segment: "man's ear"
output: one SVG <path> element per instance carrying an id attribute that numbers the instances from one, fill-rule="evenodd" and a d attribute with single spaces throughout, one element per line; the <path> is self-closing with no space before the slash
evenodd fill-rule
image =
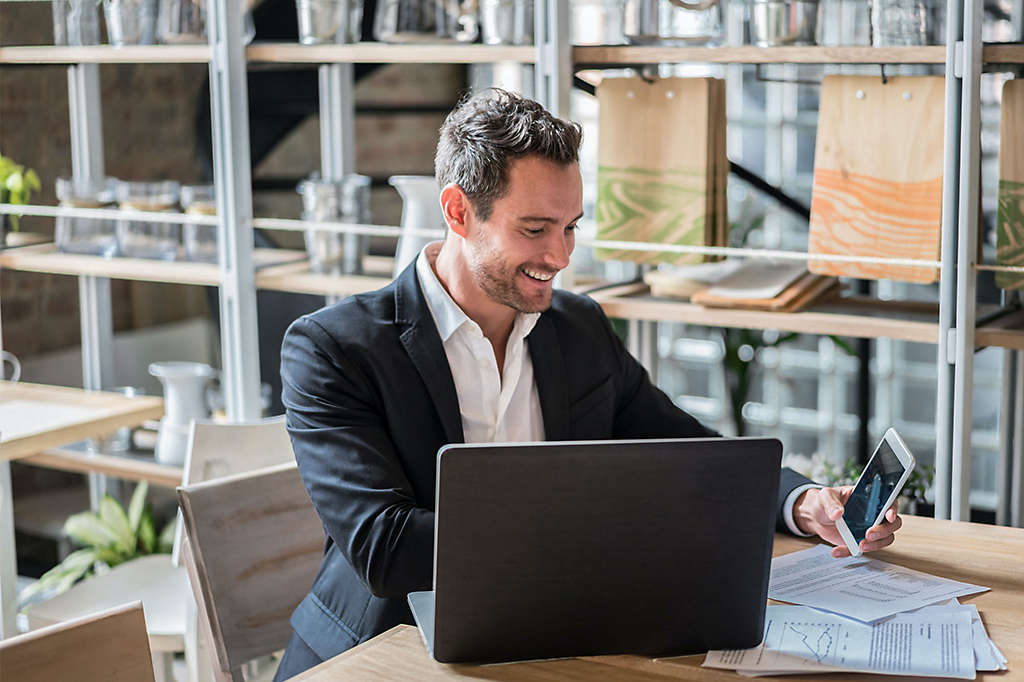
<path id="1" fill-rule="evenodd" d="M 467 222 L 470 210 L 468 198 L 460 186 L 454 183 L 450 183 L 442 189 L 440 196 L 441 205 L 444 219 L 448 227 L 454 232 L 463 238 L 467 237 Z"/>

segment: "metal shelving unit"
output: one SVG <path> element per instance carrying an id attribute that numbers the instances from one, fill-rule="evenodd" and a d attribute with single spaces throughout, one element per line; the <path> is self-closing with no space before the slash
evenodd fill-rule
<path id="1" fill-rule="evenodd" d="M 941 295 L 938 311 L 899 311 L 894 318 L 820 309 L 796 314 L 704 309 L 689 304 L 631 298 L 625 290 L 610 290 L 593 294 L 611 315 L 639 320 L 674 320 L 707 324 L 828 333 L 925 341 L 938 344 L 936 515 L 942 518 L 966 519 L 970 461 L 970 397 L 975 345 L 1024 349 L 1024 332 L 1005 321 L 976 330 L 975 282 L 978 191 L 978 88 L 983 64 L 1024 64 L 1024 45 L 981 45 L 981 4 L 947 1 L 947 44 L 943 46 L 875 48 L 871 47 L 572 47 L 569 43 L 567 2 L 536 1 L 536 46 L 430 45 L 402 46 L 375 44 L 305 46 L 294 44 L 241 44 L 239 3 L 217 0 L 211 3 L 210 45 L 113 47 L 0 47 L 1 64 L 68 64 L 73 171 L 76 178 L 103 175 L 98 63 L 208 63 L 210 67 L 219 235 L 222 254 L 220 264 L 164 263 L 55 254 L 41 248 L 0 253 L 0 267 L 77 275 L 80 282 L 84 382 L 87 389 L 109 386 L 112 341 L 109 278 L 215 285 L 220 289 L 225 388 L 229 419 L 244 420 L 259 415 L 255 290 L 261 288 L 339 296 L 374 289 L 390 280 L 389 264 L 368 259 L 364 264 L 366 275 L 337 277 L 311 273 L 300 254 L 252 249 L 252 211 L 246 91 L 246 62 L 318 63 L 320 76 L 322 175 L 329 178 L 354 171 L 352 63 L 477 63 L 511 61 L 535 65 L 537 98 L 556 114 L 567 117 L 573 68 L 608 68 L 651 63 L 808 64 L 944 64 L 947 75 Z M 1024 432 L 1024 414 L 1020 414 L 1017 433 Z M 572 275 L 563 278 L 562 286 L 572 287 Z"/>

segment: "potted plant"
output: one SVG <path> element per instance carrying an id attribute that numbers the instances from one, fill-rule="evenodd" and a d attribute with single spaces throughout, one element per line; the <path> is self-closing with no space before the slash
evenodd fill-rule
<path id="1" fill-rule="evenodd" d="M 11 159 L 0 154 L 0 203 L 23 205 L 29 203 L 32 191 L 41 191 L 41 184 L 38 176 L 34 170 L 28 169 Z M 8 223 L 13 231 L 18 231 L 20 215 L 3 213 L 0 223 L 0 247 L 7 244 Z"/>
<path id="2" fill-rule="evenodd" d="M 78 581 L 140 556 L 159 553 L 170 553 L 173 540 L 175 525 L 173 520 L 157 535 L 151 510 L 145 500 L 149 485 L 143 480 L 135 488 L 126 512 L 119 502 L 109 495 L 105 495 L 100 503 L 98 512 L 86 511 L 69 516 L 64 525 L 64 530 L 81 548 L 68 555 L 64 560 L 41 576 L 37 582 L 24 589 L 18 597 L 23 607 L 44 591 L 51 597 L 67 591 Z"/>

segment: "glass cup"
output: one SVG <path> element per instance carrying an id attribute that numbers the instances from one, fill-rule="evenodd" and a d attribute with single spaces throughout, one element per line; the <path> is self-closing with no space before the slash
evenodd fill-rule
<path id="1" fill-rule="evenodd" d="M 929 9 L 926 0 L 872 0 L 871 11 L 872 45 L 877 46 L 905 46 L 926 45 L 929 41 Z"/>
<path id="2" fill-rule="evenodd" d="M 103 0 L 104 12 L 110 44 L 115 46 L 134 45 L 148 45 L 154 43 L 157 12 L 157 0 Z"/>
<path id="3" fill-rule="evenodd" d="M 534 23 L 534 0 L 480 0 L 480 29 L 483 42 L 490 45 L 533 45 Z"/>
<path id="4" fill-rule="evenodd" d="M 180 225 L 176 223 L 155 222 L 126 219 L 119 219 L 116 227 L 118 246 L 122 256 L 163 260 L 176 260 L 180 239 Z M 160 212 L 173 211 L 178 204 L 179 192 L 179 183 L 171 181 L 145 182 L 132 182 L 120 181 L 117 186 L 117 197 L 121 209 Z"/>
<path id="5" fill-rule="evenodd" d="M 218 229 L 216 225 L 204 225 L 192 223 L 183 223 L 183 238 L 186 258 L 191 261 L 208 262 L 218 262 Z M 180 202 L 185 213 L 190 215 L 217 216 L 217 211 L 214 184 L 186 185 L 181 187 Z"/>
<path id="6" fill-rule="evenodd" d="M 358 42 L 361 36 L 362 12 L 363 3 L 359 0 L 296 0 L 296 5 L 299 33 L 299 39 L 302 44 L 341 43 L 351 43 Z"/>
<path id="7" fill-rule="evenodd" d="M 99 10 L 96 0 L 52 0 L 52 10 L 54 33 L 54 45 L 68 45 L 77 46 L 98 44 L 100 35 L 99 26 Z"/>
<path id="8" fill-rule="evenodd" d="M 363 224 L 370 222 L 369 195 L 371 179 L 367 176 L 351 174 L 338 181 L 313 178 L 300 183 L 296 189 L 302 196 L 304 210 L 302 216 L 303 220 L 318 222 L 345 222 Z M 363 235 L 340 233 L 323 230 L 310 229 L 305 231 L 305 243 L 313 272 L 335 274 L 358 274 L 362 272 L 362 258 L 367 252 L 368 238 Z"/>
<path id="9" fill-rule="evenodd" d="M 57 216 L 55 223 L 55 241 L 58 251 L 66 253 L 77 253 L 109 257 L 117 254 L 118 246 L 114 220 L 106 218 L 88 218 L 64 216 Z M 76 180 L 72 178 L 60 177 L 56 181 L 56 193 L 60 206 L 79 208 L 104 208 L 114 205 L 116 180 L 110 177 L 87 180 Z"/>

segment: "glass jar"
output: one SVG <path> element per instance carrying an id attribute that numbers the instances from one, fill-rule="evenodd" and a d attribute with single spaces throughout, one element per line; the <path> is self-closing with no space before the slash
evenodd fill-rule
<path id="1" fill-rule="evenodd" d="M 55 242 L 58 251 L 65 253 L 77 253 L 109 257 L 117 254 L 118 248 L 114 219 L 104 218 L 89 218 L 65 216 L 57 216 L 55 223 Z M 56 181 L 56 194 L 60 206 L 76 208 L 108 208 L 114 204 L 115 196 L 116 179 L 107 177 L 95 179 L 81 180 L 59 176 Z"/>
<path id="2" fill-rule="evenodd" d="M 361 0 L 296 0 L 296 5 L 299 33 L 299 41 L 303 44 L 340 43 L 354 43 L 360 41 L 363 4 Z"/>
<path id="3" fill-rule="evenodd" d="M 131 257 L 166 260 L 176 260 L 180 239 L 180 225 L 176 222 L 156 222 L 127 219 L 119 219 L 116 228 L 118 245 L 121 255 Z M 117 186 L 117 197 L 120 209 L 155 212 L 173 212 L 177 206 L 180 186 L 177 182 L 169 181 L 145 182 L 132 182 L 120 181 Z"/>
<path id="4" fill-rule="evenodd" d="M 723 33 L 721 7 L 718 0 L 697 0 L 690 2 L 683 0 L 625 0 L 623 7 L 623 28 L 626 39 L 634 44 L 687 45 L 713 45 L 720 41 Z"/>
<path id="5" fill-rule="evenodd" d="M 159 9 L 157 19 L 156 35 L 159 42 L 167 44 L 208 43 L 207 25 L 208 19 L 207 0 L 159 0 Z M 243 4 L 245 8 L 242 16 L 243 24 L 243 44 L 251 43 L 255 35 L 255 29 L 252 13 L 253 0 L 244 0 Z"/>
<path id="6" fill-rule="evenodd" d="M 77 46 L 99 44 L 100 27 L 98 3 L 94 0 L 52 0 L 52 10 L 54 33 L 54 45 L 61 46 L 66 45 Z"/>
<path id="7" fill-rule="evenodd" d="M 478 35 L 477 0 L 378 0 L 374 20 L 374 35 L 378 41 L 394 43 L 474 42 Z"/>
<path id="8" fill-rule="evenodd" d="M 218 262 L 218 226 L 185 222 L 183 226 L 183 237 L 186 260 L 205 262 Z M 201 216 L 216 216 L 217 212 L 214 184 L 204 184 L 202 185 L 185 185 L 181 187 L 180 198 L 181 206 L 185 214 Z"/>
<path id="9" fill-rule="evenodd" d="M 313 178 L 299 183 L 297 189 L 303 200 L 302 220 L 316 222 L 341 222 L 363 224 L 370 222 L 369 195 L 371 180 L 368 176 L 350 174 L 338 181 Z M 311 268 L 314 272 L 329 274 L 358 274 L 362 272 L 362 259 L 367 252 L 368 236 L 308 228 L 305 232 L 305 241 Z"/>
<path id="10" fill-rule="evenodd" d="M 534 41 L 534 0 L 480 0 L 480 29 L 483 43 L 491 45 L 532 45 Z"/>
<path id="11" fill-rule="evenodd" d="M 112 46 L 137 45 L 148 45 L 155 43 L 155 32 L 157 13 L 157 0 L 103 0 L 104 13 L 109 41 Z"/>

